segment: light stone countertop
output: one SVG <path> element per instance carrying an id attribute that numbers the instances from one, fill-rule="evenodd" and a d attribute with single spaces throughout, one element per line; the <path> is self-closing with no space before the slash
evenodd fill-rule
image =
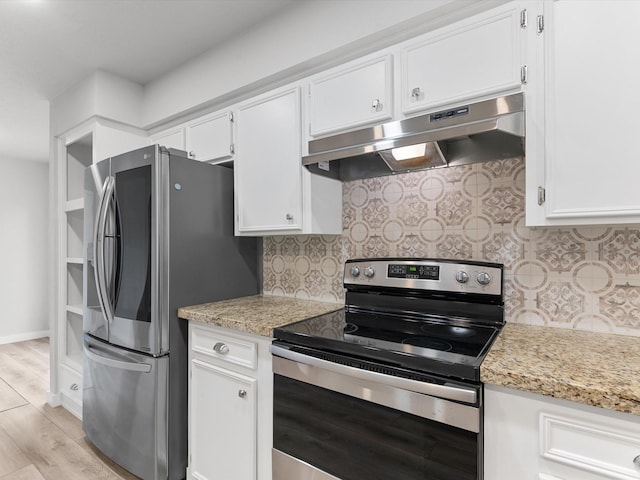
<path id="1" fill-rule="evenodd" d="M 640 338 L 628 336 L 507 323 L 484 360 L 481 369 L 481 381 L 486 383 L 535 393 L 632 414 L 640 415 Z"/>
<path id="2" fill-rule="evenodd" d="M 255 295 L 199 305 L 178 308 L 178 318 L 197 321 L 242 332 L 271 337 L 274 328 L 345 308 L 343 304 L 265 295 Z"/>
<path id="3" fill-rule="evenodd" d="M 481 365 L 481 380 L 485 383 L 544 395 L 627 413 L 640 415 L 640 338 L 627 336 L 507 323 Z M 271 337 L 274 328 L 341 309 L 345 306 L 341 304 L 266 295 L 255 295 L 205 304 L 180 308 L 177 313 L 180 318 L 197 321 L 242 332 Z"/>

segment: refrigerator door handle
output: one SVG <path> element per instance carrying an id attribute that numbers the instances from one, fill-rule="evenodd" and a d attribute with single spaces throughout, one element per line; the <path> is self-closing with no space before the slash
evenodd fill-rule
<path id="1" fill-rule="evenodd" d="M 151 372 L 152 368 L 151 364 L 144 363 L 123 361 L 104 356 L 104 352 L 97 353 L 98 351 L 85 344 L 85 354 L 87 358 L 97 363 L 107 366 L 123 370 L 134 371 L 146 373 Z"/>
<path id="2" fill-rule="evenodd" d="M 107 319 L 108 324 L 112 324 L 113 314 L 113 310 L 109 298 L 109 294 L 105 276 L 105 258 L 104 245 L 106 224 L 108 218 L 109 204 L 113 196 L 115 185 L 114 177 L 108 176 L 104 183 L 98 209 L 94 232 L 94 257 L 96 264 L 94 269 L 99 301 L 102 309 Z"/>

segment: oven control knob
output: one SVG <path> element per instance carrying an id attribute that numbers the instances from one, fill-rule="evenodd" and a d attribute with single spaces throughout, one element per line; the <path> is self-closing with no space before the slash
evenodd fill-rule
<path id="1" fill-rule="evenodd" d="M 360 273 L 360 271 L 359 267 L 355 266 L 352 266 L 350 270 L 350 272 L 351 276 L 356 277 L 358 277 Z"/>
<path id="2" fill-rule="evenodd" d="M 463 271 L 459 271 L 455 273 L 455 278 L 457 282 L 463 284 L 468 282 L 469 278 L 469 276 L 467 272 Z"/>
<path id="3" fill-rule="evenodd" d="M 366 266 L 368 267 L 365 267 L 363 272 L 366 277 L 370 278 L 374 276 L 375 272 L 374 268 L 370 266 Z"/>
<path id="4" fill-rule="evenodd" d="M 491 281 L 491 277 L 488 273 L 484 272 L 481 272 L 477 274 L 476 279 L 479 284 L 484 286 L 489 284 Z"/>

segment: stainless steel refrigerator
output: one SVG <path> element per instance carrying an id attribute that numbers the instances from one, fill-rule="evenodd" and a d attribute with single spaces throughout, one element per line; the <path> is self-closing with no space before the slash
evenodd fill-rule
<path id="1" fill-rule="evenodd" d="M 184 153 L 155 145 L 104 160 L 87 168 L 85 175 L 84 260 L 84 293 L 83 428 L 89 440 L 109 457 L 129 471 L 147 480 L 184 479 L 187 463 L 187 427 L 188 355 L 187 322 L 177 318 L 177 307 L 258 293 L 258 255 L 256 239 L 233 237 L 233 171 L 229 168 L 211 165 L 186 158 Z"/>

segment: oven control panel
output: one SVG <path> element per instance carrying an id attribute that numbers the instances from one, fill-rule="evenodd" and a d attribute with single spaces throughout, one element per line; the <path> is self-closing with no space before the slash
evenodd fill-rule
<path id="1" fill-rule="evenodd" d="M 344 284 L 347 289 L 351 285 L 369 285 L 373 286 L 433 291 L 443 291 L 495 295 L 502 295 L 502 265 L 482 262 L 461 262 L 445 260 L 422 259 L 418 260 L 406 259 L 356 259 L 345 262 Z"/>

